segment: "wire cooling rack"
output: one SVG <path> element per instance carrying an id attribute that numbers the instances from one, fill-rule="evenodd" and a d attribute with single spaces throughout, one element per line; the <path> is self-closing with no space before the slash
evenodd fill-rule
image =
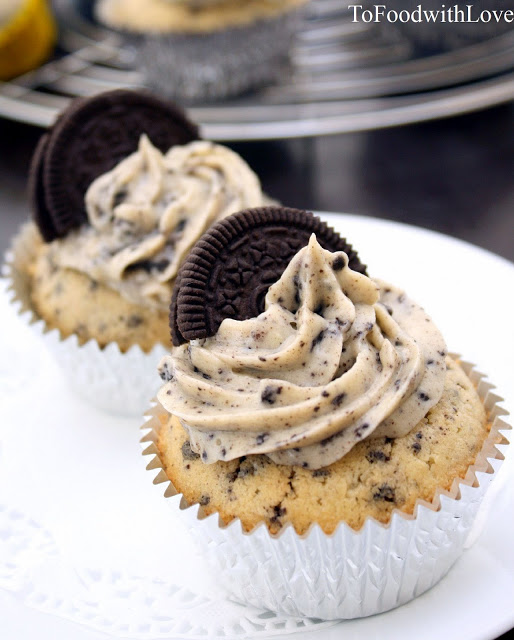
<path id="1" fill-rule="evenodd" d="M 353 22 L 352 15 L 341 0 L 312 0 L 303 26 L 297 35 L 293 49 L 291 74 L 279 85 L 268 87 L 244 97 L 218 103 L 194 105 L 188 109 L 192 118 L 201 124 L 203 136 L 215 140 L 250 140 L 324 135 L 391 126 L 455 115 L 514 100 L 514 30 L 479 43 L 436 55 L 419 55 L 406 35 L 389 24 L 381 31 L 377 26 Z M 7 83 L 0 83 L 0 116 L 45 127 L 50 126 L 63 108 L 76 96 L 88 96 L 112 88 L 144 86 L 144 79 L 135 69 L 134 52 L 123 43 L 119 35 L 101 27 L 88 17 L 82 0 L 54 0 L 54 8 L 60 25 L 58 49 L 55 58 L 37 70 Z"/>

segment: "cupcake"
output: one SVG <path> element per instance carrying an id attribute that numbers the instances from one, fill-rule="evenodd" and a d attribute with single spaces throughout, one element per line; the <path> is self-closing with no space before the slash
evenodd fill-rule
<path id="1" fill-rule="evenodd" d="M 56 40 L 56 26 L 46 0 L 0 0 L 0 80 L 7 80 L 36 68 L 50 56 Z"/>
<path id="2" fill-rule="evenodd" d="M 169 345 L 169 306 L 173 284 L 179 267 L 194 243 L 212 223 L 247 205 L 262 204 L 263 197 L 258 178 L 241 158 L 226 147 L 198 139 L 172 146 L 164 153 L 142 132 L 135 150 L 108 171 L 93 179 L 81 201 L 82 185 L 98 170 L 94 151 L 101 155 L 107 151 L 104 142 L 118 154 L 126 142 L 113 140 L 116 129 L 126 133 L 125 110 L 145 129 L 145 119 L 156 114 L 138 109 L 131 101 L 141 100 L 145 106 L 147 97 L 129 92 L 113 92 L 82 103 L 63 116 L 48 140 L 44 140 L 36 153 L 32 174 L 31 187 L 38 230 L 31 224 L 24 228 L 16 240 L 12 268 L 16 275 L 13 285 L 16 295 L 42 324 L 42 332 L 55 338 L 60 355 L 66 359 L 65 369 L 76 367 L 80 358 L 82 373 L 75 385 L 94 403 L 131 413 L 143 410 L 149 399 L 141 396 L 151 379 L 158 380 L 154 367 Z M 74 141 L 91 130 L 95 131 L 99 150 L 94 150 L 94 139 L 87 137 L 87 148 L 80 148 L 85 165 L 69 163 L 66 154 L 74 154 Z M 133 400 L 127 373 L 131 361 L 140 391 Z M 191 138 L 196 130 L 193 125 L 186 127 L 185 138 Z M 148 134 L 159 124 L 152 120 Z M 148 373 L 148 382 L 140 382 Z M 67 122 L 72 132 L 66 131 Z"/>
<path id="3" fill-rule="evenodd" d="M 217 265 L 221 237 L 227 238 L 223 250 L 242 264 L 255 248 L 255 227 L 270 225 L 280 209 L 268 209 L 266 222 L 253 211 L 239 213 L 214 226 L 191 253 L 183 268 L 192 275 L 181 276 L 176 315 L 180 333 L 189 339 L 162 359 L 159 369 L 164 382 L 144 440 L 151 443 L 146 452 L 155 456 L 149 468 L 161 470 L 156 480 L 170 482 L 166 495 L 182 495 L 185 520 L 234 599 L 289 614 L 333 619 L 372 615 L 402 604 L 434 585 L 459 557 L 485 488 L 494 473 L 486 457 L 502 458 L 493 446 L 502 441 L 495 399 L 469 366 L 448 354 L 443 337 L 428 315 L 403 290 L 351 268 L 348 253 L 323 249 L 314 233 L 267 290 L 261 312 L 249 317 L 243 302 L 217 326 L 201 325 L 192 298 L 201 299 L 207 319 L 211 314 L 212 277 L 192 268 L 211 257 Z"/>
<path id="4" fill-rule="evenodd" d="M 243 2 L 236 0 L 216 0 L 200 2 L 189 0 L 175 2 L 168 0 L 100 0 L 95 8 L 97 18 L 103 24 L 124 33 L 137 52 L 138 63 L 149 86 L 170 97 L 188 100 L 218 99 L 236 95 L 256 87 L 276 81 L 288 67 L 288 58 L 291 41 L 298 26 L 300 10 L 307 0 L 250 0 Z"/>
<path id="5" fill-rule="evenodd" d="M 93 338 L 101 347 L 115 341 L 123 352 L 135 344 L 148 351 L 157 343 L 170 344 L 168 315 L 173 283 L 179 267 L 193 244 L 212 223 L 240 208 L 243 203 L 262 204 L 262 194 L 257 177 L 238 155 L 227 148 L 207 141 L 197 141 L 173 147 L 163 155 L 143 133 L 136 152 L 117 165 L 113 170 L 98 177 L 87 190 L 85 200 L 88 217 L 86 223 L 49 243 L 42 244 L 31 267 L 32 287 L 32 302 L 36 311 L 46 322 L 48 327 L 59 329 L 64 338 L 75 333 L 82 344 Z"/>

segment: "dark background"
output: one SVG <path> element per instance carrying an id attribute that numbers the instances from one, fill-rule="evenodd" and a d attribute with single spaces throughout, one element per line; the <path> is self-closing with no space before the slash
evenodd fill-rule
<path id="1" fill-rule="evenodd" d="M 230 145 L 245 158 L 260 177 L 266 192 L 284 204 L 303 208 L 361 214 L 405 222 L 435 230 L 466 240 L 514 261 L 514 103 L 481 112 L 444 120 L 382 130 L 325 137 L 283 141 L 240 143 Z M 35 127 L 0 119 L 0 251 L 4 251 L 19 224 L 29 215 L 25 189 L 30 157 L 42 130 Z"/>

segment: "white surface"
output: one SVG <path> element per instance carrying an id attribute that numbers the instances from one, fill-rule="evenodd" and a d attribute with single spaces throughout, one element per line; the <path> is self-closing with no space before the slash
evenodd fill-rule
<path id="1" fill-rule="evenodd" d="M 226 602 L 206 574 L 189 539 L 179 530 L 144 466 L 138 443 L 140 420 L 110 417 L 95 410 L 69 392 L 59 371 L 37 340 L 13 315 L 0 295 L 0 506 L 9 525 L 0 531 L 0 631 L 3 638 L 106 638 L 92 628 L 110 629 L 111 635 L 136 637 L 135 623 L 146 613 L 154 637 L 187 637 L 268 635 L 280 620 L 264 623 L 257 613 Z M 351 216 L 325 216 L 357 248 L 370 273 L 404 287 L 430 313 L 445 335 L 450 350 L 458 352 L 490 376 L 508 411 L 514 411 L 512 364 L 514 360 L 513 304 L 514 266 L 501 258 L 444 236 L 398 224 Z M 513 595 L 514 591 L 514 452 L 512 446 L 492 488 L 496 494 L 489 519 L 477 542 L 435 588 L 409 604 L 385 614 L 299 634 L 297 638 L 328 640 L 344 638 L 432 638 L 437 636 L 469 640 L 494 638 L 514 625 Z M 9 548 L 23 564 L 22 570 L 9 574 Z M 163 586 L 169 583 L 183 587 L 178 594 L 171 589 L 163 600 Z M 59 592 L 59 585 L 72 583 L 75 591 Z M 191 627 L 176 624 L 180 617 L 191 620 Z M 87 626 L 80 626 L 63 618 L 82 619 Z M 285 626 L 298 631 L 298 621 L 290 621 Z M 13 508 L 26 516 L 12 519 Z M 235 620 L 254 621 L 237 628 Z M 127 588 L 133 597 L 127 602 Z M 155 599 L 148 587 L 156 589 Z"/>

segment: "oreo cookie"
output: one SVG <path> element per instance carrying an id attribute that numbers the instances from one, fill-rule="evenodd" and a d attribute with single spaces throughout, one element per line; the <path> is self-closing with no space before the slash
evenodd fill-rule
<path id="1" fill-rule="evenodd" d="M 291 260 L 301 248 L 307 245 L 311 234 L 315 232 L 318 242 L 330 252 L 343 251 L 348 255 L 350 268 L 365 275 L 366 269 L 351 246 L 332 229 L 311 213 L 301 210 L 282 207 L 263 207 L 245 210 L 221 220 L 207 231 L 195 245 L 178 274 L 170 308 L 170 326 L 173 343 L 177 345 L 193 339 L 205 338 L 214 335 L 224 318 L 243 320 L 258 316 L 264 309 L 264 300 L 269 287 L 278 280 Z"/>
<path id="2" fill-rule="evenodd" d="M 34 213 L 35 220 L 41 230 L 45 239 L 64 236 L 70 230 L 81 225 L 87 218 L 84 201 L 85 193 L 92 182 L 99 176 L 111 170 L 122 160 L 137 150 L 140 137 L 145 132 L 153 144 L 164 153 L 175 144 L 185 144 L 199 138 L 198 127 L 189 120 L 181 109 L 146 92 L 126 90 L 114 90 L 86 99 L 76 99 L 57 121 L 39 152 L 39 157 L 33 159 L 34 175 L 38 175 L 37 181 L 29 187 L 31 194 L 38 192 Z"/>
<path id="3" fill-rule="evenodd" d="M 29 171 L 28 184 L 28 192 L 29 200 L 34 221 L 38 227 L 43 238 L 46 242 L 50 242 L 58 237 L 58 234 L 49 211 L 46 206 L 43 184 L 43 165 L 50 135 L 46 132 L 40 139 L 33 154 Z"/>
<path id="4" fill-rule="evenodd" d="M 172 343 L 173 345 L 178 346 L 186 342 L 188 342 L 181 333 L 178 327 L 177 314 L 177 308 L 178 296 L 181 286 L 181 276 L 182 270 L 180 269 L 175 280 L 172 292 L 172 296 L 170 306 L 170 314 L 169 321 Z"/>

